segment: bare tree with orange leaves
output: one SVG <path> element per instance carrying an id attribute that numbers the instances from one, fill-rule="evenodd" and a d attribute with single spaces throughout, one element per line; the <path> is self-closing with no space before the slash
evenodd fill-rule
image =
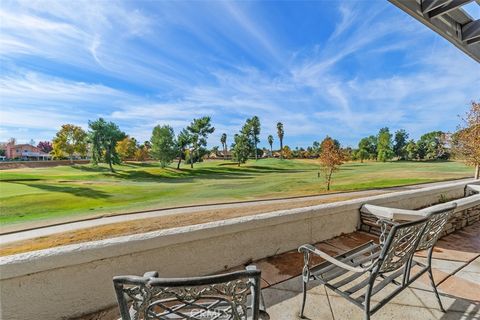
<path id="1" fill-rule="evenodd" d="M 339 143 L 327 136 L 321 143 L 321 152 L 319 158 L 321 165 L 321 169 L 324 174 L 326 187 L 327 190 L 331 190 L 330 189 L 333 173 L 338 170 L 339 166 L 343 164 L 344 158 L 344 154 L 340 148 Z"/>
<path id="2" fill-rule="evenodd" d="M 457 132 L 452 137 L 452 146 L 455 153 L 465 159 L 466 163 L 475 167 L 475 179 L 480 179 L 480 103 L 472 101 L 470 110 L 467 112 L 462 124 L 458 128 Z"/>

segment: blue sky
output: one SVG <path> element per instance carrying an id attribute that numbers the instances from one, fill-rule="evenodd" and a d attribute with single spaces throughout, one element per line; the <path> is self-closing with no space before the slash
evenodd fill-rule
<path id="1" fill-rule="evenodd" d="M 329 134 L 347 145 L 355 145 L 361 137 L 376 133 L 380 127 L 388 126 L 393 130 L 404 128 L 415 138 L 430 130 L 453 131 L 459 122 L 458 115 L 466 111 L 471 100 L 480 100 L 480 66 L 452 45 L 386 1 L 264 1 L 260 2 L 196 1 L 19 1 L 3 0 L 0 6 L 1 35 L 0 44 L 1 75 L 0 80 L 0 142 L 15 136 L 18 141 L 51 140 L 62 123 L 71 123 L 87 127 L 88 120 L 103 117 L 119 124 L 122 130 L 141 141 L 149 139 L 153 125 L 170 124 L 177 132 L 196 117 L 211 115 L 216 131 L 209 140 L 209 146 L 219 145 L 219 137 L 224 131 L 231 138 L 247 117 L 258 115 L 262 123 L 261 146 L 266 145 L 266 135 L 275 133 L 275 122 L 282 121 L 285 127 L 285 144 L 292 146 L 307 146 Z"/>

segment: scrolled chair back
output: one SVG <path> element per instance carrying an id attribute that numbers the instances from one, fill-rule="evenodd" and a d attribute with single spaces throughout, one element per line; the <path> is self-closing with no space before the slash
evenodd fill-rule
<path id="1" fill-rule="evenodd" d="M 428 218 L 420 218 L 420 219 L 410 222 L 399 224 L 394 224 L 390 229 L 388 235 L 382 245 L 382 251 L 379 258 L 378 271 L 382 273 L 394 271 L 406 265 L 414 254 L 420 241 L 428 221 Z"/>
<path id="2" fill-rule="evenodd" d="M 451 203 L 443 205 L 438 205 L 437 208 L 428 213 L 427 217 L 428 221 L 421 239 L 417 248 L 417 250 L 424 250 L 432 248 L 436 243 L 445 227 L 445 226 L 457 207 L 457 203 Z"/>
<path id="3" fill-rule="evenodd" d="M 113 280 L 122 320 L 178 320 L 182 319 L 195 320 L 257 320 L 259 316 L 260 292 L 260 270 L 245 270 L 226 274 L 202 277 L 182 278 L 158 278 L 150 273 L 142 277 L 134 276 L 116 276 Z M 246 298 L 251 293 L 251 299 Z"/>

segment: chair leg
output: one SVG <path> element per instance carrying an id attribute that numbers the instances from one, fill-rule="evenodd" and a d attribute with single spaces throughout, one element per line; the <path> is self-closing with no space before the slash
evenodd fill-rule
<path id="1" fill-rule="evenodd" d="M 440 308 L 442 312 L 446 312 L 442 304 L 439 294 L 437 290 L 436 285 L 434 281 L 433 275 L 431 267 L 428 269 L 428 273 L 433 290 L 435 294 Z"/>
<path id="2" fill-rule="evenodd" d="M 368 297 L 368 300 L 366 297 L 365 301 L 364 314 L 365 312 L 364 319 L 366 320 L 370 320 L 370 300 L 369 298 L 371 297 Z"/>
<path id="3" fill-rule="evenodd" d="M 364 319 L 366 320 L 370 320 L 370 316 L 369 311 L 365 310 L 365 315 Z"/>
<path id="4" fill-rule="evenodd" d="M 302 280 L 303 284 L 303 294 L 302 305 L 300 315 L 301 318 L 304 318 L 304 310 L 306 302 L 307 286 L 307 282 L 303 281 Z"/>
<path id="5" fill-rule="evenodd" d="M 371 277 L 370 281 L 368 285 L 365 293 L 364 308 L 364 319 L 366 320 L 370 320 L 370 302 L 372 289 L 374 282 L 375 277 Z"/>

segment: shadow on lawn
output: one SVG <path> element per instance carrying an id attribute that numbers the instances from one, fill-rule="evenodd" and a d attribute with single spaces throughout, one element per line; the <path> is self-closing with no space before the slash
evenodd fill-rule
<path id="1" fill-rule="evenodd" d="M 61 186 L 56 186 L 44 184 L 40 184 L 21 182 L 9 182 L 11 183 L 15 183 L 51 192 L 59 192 L 68 193 L 76 196 L 94 199 L 104 199 L 110 197 L 109 194 L 102 191 L 93 189 L 88 187 L 83 187 Z"/>
<path id="2" fill-rule="evenodd" d="M 87 172 L 99 173 L 110 172 L 110 169 L 106 167 L 96 166 L 77 165 L 72 165 L 71 168 L 74 169 L 82 171 Z"/>
<path id="3" fill-rule="evenodd" d="M 117 168 L 115 172 L 111 173 L 109 169 L 104 167 L 78 166 L 72 166 L 73 169 L 88 172 L 96 172 L 108 177 L 124 179 L 133 181 L 146 182 L 186 183 L 192 182 L 196 179 L 228 179 L 232 180 L 239 179 L 250 179 L 259 174 L 278 173 L 300 173 L 307 170 L 290 169 L 286 168 L 275 168 L 264 166 L 232 167 L 221 166 L 210 168 L 194 167 L 193 169 L 185 167 L 179 170 L 169 167 L 157 172 L 152 172 L 145 170 L 128 170 Z M 149 166 L 130 164 L 129 167 L 150 168 L 161 168 L 158 166 Z"/>
<path id="4" fill-rule="evenodd" d="M 226 179 L 230 180 L 247 179 L 253 178 L 253 174 L 241 172 L 220 172 L 213 170 L 204 169 L 182 170 L 178 170 L 171 168 L 166 168 L 164 173 L 159 173 L 157 174 L 142 170 L 140 171 L 118 171 L 110 176 L 133 181 L 144 182 L 152 182 L 175 183 L 191 183 L 198 179 L 210 179 L 219 180 Z"/>

